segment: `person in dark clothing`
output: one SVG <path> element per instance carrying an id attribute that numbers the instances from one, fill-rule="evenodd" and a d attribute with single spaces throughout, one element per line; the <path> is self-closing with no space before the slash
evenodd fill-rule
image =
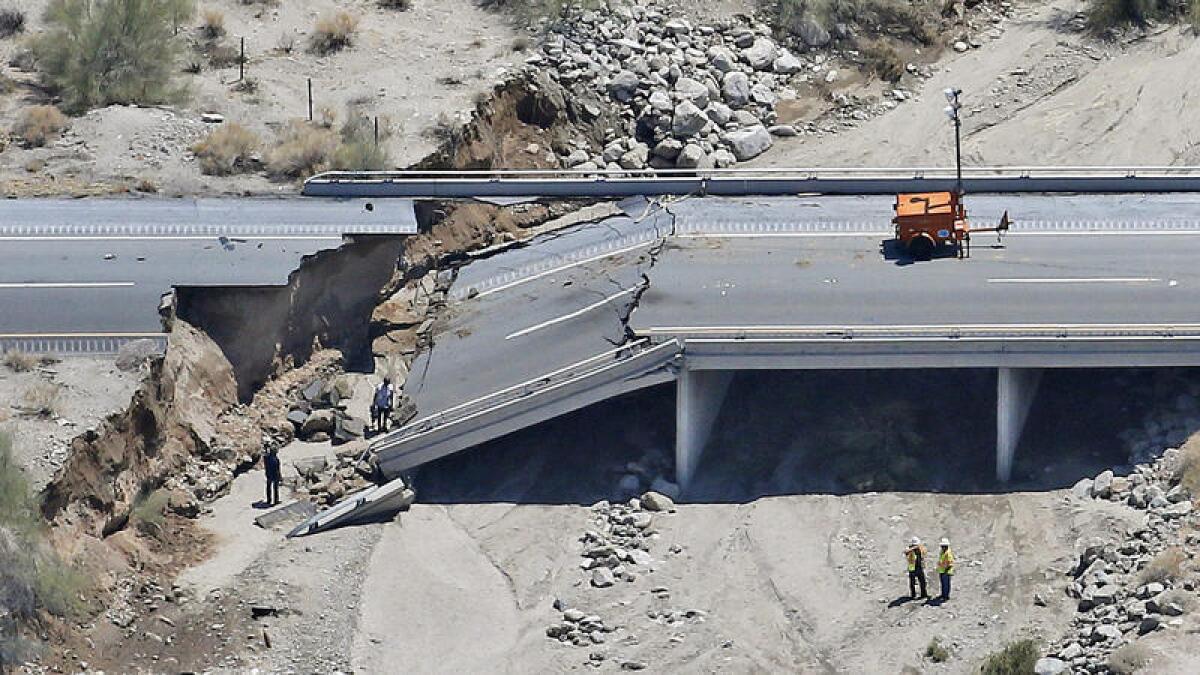
<path id="1" fill-rule="evenodd" d="M 280 504 L 279 489 L 281 481 L 281 467 L 276 448 L 268 450 L 264 457 L 264 467 L 266 472 L 267 490 L 267 495 L 266 504 L 269 506 Z"/>
<path id="2" fill-rule="evenodd" d="M 382 433 L 387 431 L 389 421 L 393 410 L 394 390 L 389 378 L 385 377 L 382 383 L 375 391 L 371 409 L 373 425 L 377 433 Z"/>
<path id="3" fill-rule="evenodd" d="M 905 551 L 910 591 L 910 596 L 914 599 L 918 599 L 917 590 L 918 584 L 920 589 L 920 598 L 928 598 L 925 576 L 923 566 L 926 550 L 917 537 L 912 537 L 909 547 Z"/>

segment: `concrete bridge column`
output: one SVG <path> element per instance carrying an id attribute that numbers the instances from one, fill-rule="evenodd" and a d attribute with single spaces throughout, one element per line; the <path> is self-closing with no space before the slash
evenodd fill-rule
<path id="1" fill-rule="evenodd" d="M 733 375 L 733 371 L 693 371 L 685 367 L 679 372 L 677 383 L 676 480 L 682 490 L 687 490 L 718 415 Z"/>
<path id="2" fill-rule="evenodd" d="M 997 409 L 997 458 L 996 467 L 998 480 L 1006 482 L 1010 479 L 1015 451 L 1020 439 L 1023 428 L 1040 382 L 1042 372 L 1041 368 L 1009 368 L 1001 367 L 999 371 Z"/>

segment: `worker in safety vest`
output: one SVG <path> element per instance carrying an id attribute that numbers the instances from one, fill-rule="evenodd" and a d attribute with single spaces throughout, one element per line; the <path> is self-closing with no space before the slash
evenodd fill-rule
<path id="1" fill-rule="evenodd" d="M 941 587 L 941 600 L 945 601 L 950 598 L 951 590 L 951 578 L 954 573 L 954 555 L 950 547 L 950 542 L 947 537 L 940 540 L 940 551 L 937 564 L 937 572 L 939 576 Z"/>
<path id="2" fill-rule="evenodd" d="M 917 585 L 920 587 L 920 598 L 928 598 L 925 575 L 923 566 L 926 553 L 926 549 L 918 537 L 913 536 L 910 541 L 910 545 L 905 551 L 909 581 L 910 595 L 913 599 L 917 599 Z"/>

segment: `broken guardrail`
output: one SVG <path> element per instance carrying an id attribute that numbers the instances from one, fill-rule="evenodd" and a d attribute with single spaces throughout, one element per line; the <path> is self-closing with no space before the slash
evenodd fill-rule
<path id="1" fill-rule="evenodd" d="M 954 168 L 825 168 L 626 171 L 525 170 L 324 172 L 306 180 L 302 193 L 307 196 L 342 197 L 476 198 L 481 197 L 615 197 L 694 194 L 721 196 L 820 194 L 891 194 L 908 191 L 936 191 L 954 189 L 956 178 Z M 964 167 L 963 186 L 968 192 L 1200 192 L 1200 167 L 1017 167 Z"/>
<path id="2" fill-rule="evenodd" d="M 640 340 L 607 351 L 527 381 L 416 420 L 372 443 L 371 447 L 377 454 L 381 470 L 388 476 L 394 476 L 422 464 L 517 430 L 617 395 L 675 379 L 680 346 L 674 339 L 655 345 L 648 340 Z"/>

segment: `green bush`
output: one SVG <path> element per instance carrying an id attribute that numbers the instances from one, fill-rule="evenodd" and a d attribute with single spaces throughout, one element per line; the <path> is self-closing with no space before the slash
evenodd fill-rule
<path id="1" fill-rule="evenodd" d="M 157 490 L 136 500 L 131 513 L 131 519 L 135 526 L 143 533 L 160 539 L 164 531 L 166 509 L 169 501 L 169 493 L 164 490 Z"/>
<path id="2" fill-rule="evenodd" d="M 1040 656 L 1036 641 L 1025 639 L 1008 644 L 1003 649 L 988 656 L 981 667 L 980 671 L 981 675 L 1028 675 L 1034 671 L 1034 666 Z"/>
<path id="3" fill-rule="evenodd" d="M 33 48 L 37 64 L 47 84 L 63 97 L 65 110 L 75 112 L 116 103 L 159 104 L 177 100 L 184 91 L 171 85 L 181 44 L 176 36 L 178 23 L 192 6 L 191 0 L 52 0 L 45 13 L 47 32 L 33 42 Z"/>

